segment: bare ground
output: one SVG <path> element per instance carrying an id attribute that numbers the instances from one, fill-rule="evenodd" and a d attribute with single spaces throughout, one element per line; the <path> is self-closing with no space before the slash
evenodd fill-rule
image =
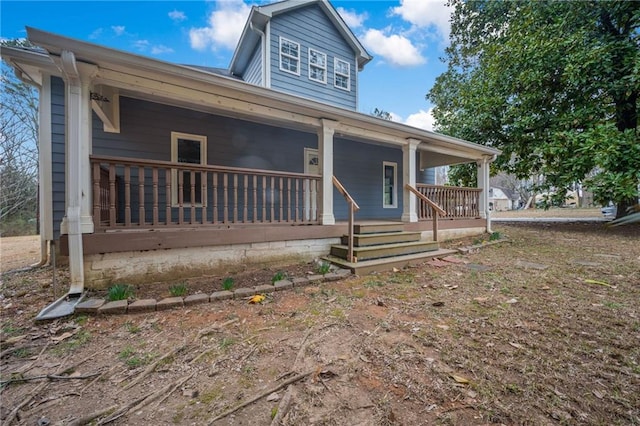
<path id="1" fill-rule="evenodd" d="M 443 267 L 428 264 L 395 272 L 359 277 L 276 293 L 257 306 L 239 299 L 156 313 L 101 317 L 78 316 L 44 324 L 32 322 L 36 313 L 51 300 L 51 268 L 2 275 L 2 332 L 1 380 L 15 380 L 2 386 L 0 421 L 32 425 L 45 418 L 51 424 L 68 424 L 88 414 L 106 410 L 93 424 L 209 424 L 213 418 L 258 396 L 265 395 L 211 424 L 220 425 L 270 425 L 275 414 L 277 424 L 314 425 L 532 424 L 640 425 L 640 226 L 609 229 L 598 223 L 493 225 L 510 241 L 488 246 Z M 244 272 L 243 280 L 269 275 L 271 268 Z M 217 283 L 212 279 L 189 283 L 190 290 Z M 142 299 L 153 291 L 142 285 L 135 295 Z M 472 243 L 468 240 L 444 243 L 450 247 Z M 290 265 L 298 274 L 310 265 Z M 58 270 L 58 281 L 65 282 L 65 270 Z M 137 408 L 131 403 L 149 395 Z"/>

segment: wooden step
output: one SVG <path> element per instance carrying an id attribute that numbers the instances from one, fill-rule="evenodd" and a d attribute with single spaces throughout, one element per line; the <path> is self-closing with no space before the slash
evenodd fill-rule
<path id="1" fill-rule="evenodd" d="M 364 234 L 354 234 L 354 246 L 359 247 L 363 247 L 384 244 L 389 244 L 407 242 L 413 242 L 420 241 L 421 237 L 421 232 L 384 232 L 386 233 Z M 341 239 L 343 245 L 348 245 L 348 235 L 344 235 Z"/>
<path id="2" fill-rule="evenodd" d="M 458 252 L 454 250 L 442 249 L 432 251 L 386 258 L 364 261 L 353 263 L 334 256 L 326 256 L 321 259 L 330 262 L 343 268 L 351 270 L 353 274 L 363 275 L 375 272 L 381 272 L 393 270 L 393 268 L 401 269 L 405 267 L 420 264 L 432 258 L 439 258 L 451 255 Z"/>
<path id="3" fill-rule="evenodd" d="M 404 224 L 401 222 L 382 222 L 378 223 L 374 222 L 369 223 L 365 222 L 363 223 L 358 223 L 354 224 L 354 233 L 357 234 L 385 233 L 390 232 L 404 232 Z"/>
<path id="4" fill-rule="evenodd" d="M 438 242 L 425 242 L 420 241 L 416 242 L 389 244 L 367 247 L 353 247 L 353 255 L 360 261 L 410 254 L 419 253 L 436 250 L 439 248 Z M 348 246 L 344 245 L 333 245 L 329 253 L 334 256 L 346 259 L 348 254 Z"/>

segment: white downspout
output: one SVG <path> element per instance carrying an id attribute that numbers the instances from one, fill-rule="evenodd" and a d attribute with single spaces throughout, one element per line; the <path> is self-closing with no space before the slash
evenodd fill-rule
<path id="1" fill-rule="evenodd" d="M 266 72 L 267 64 L 267 57 L 266 40 L 266 36 L 264 32 L 254 26 L 251 21 L 249 24 L 251 30 L 255 32 L 260 35 L 261 39 L 261 54 L 262 58 L 261 69 L 261 86 L 267 87 L 267 70 Z"/>
<path id="2" fill-rule="evenodd" d="M 82 120 L 81 120 L 83 88 L 74 53 L 64 50 L 61 54 L 61 66 L 66 78 L 66 116 L 67 132 L 66 157 L 66 212 L 65 221 L 69 247 L 70 287 L 69 294 L 83 293 L 84 288 L 84 273 L 81 217 L 82 189 L 81 181 L 82 157 L 81 141 L 82 129 Z M 86 101 L 89 102 L 88 92 Z"/>

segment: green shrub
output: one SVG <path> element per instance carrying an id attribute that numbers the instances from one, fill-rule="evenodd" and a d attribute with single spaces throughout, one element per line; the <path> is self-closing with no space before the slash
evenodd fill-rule
<path id="1" fill-rule="evenodd" d="M 116 284 L 109 288 L 107 297 L 109 301 L 125 300 L 133 296 L 133 289 L 130 285 L 122 284 Z"/>
<path id="2" fill-rule="evenodd" d="M 223 290 L 228 291 L 229 291 L 233 288 L 234 284 L 234 279 L 231 277 L 227 277 L 223 279 L 222 286 Z"/>
<path id="3" fill-rule="evenodd" d="M 272 284 L 273 284 L 278 281 L 285 280 L 287 277 L 286 273 L 281 271 L 277 271 L 273 276 L 271 282 L 272 280 Z"/>
<path id="4" fill-rule="evenodd" d="M 179 297 L 183 296 L 187 294 L 188 290 L 187 286 L 183 283 L 178 283 L 180 284 L 175 284 L 171 286 L 170 285 L 169 291 L 172 297 Z"/>
<path id="5" fill-rule="evenodd" d="M 330 270 L 331 265 L 327 262 L 321 262 L 316 265 L 316 272 L 321 275 L 323 275 L 327 274 Z"/>
<path id="6" fill-rule="evenodd" d="M 495 241 L 501 239 L 501 236 L 500 232 L 496 231 L 496 232 L 491 233 L 489 237 L 489 241 Z"/>

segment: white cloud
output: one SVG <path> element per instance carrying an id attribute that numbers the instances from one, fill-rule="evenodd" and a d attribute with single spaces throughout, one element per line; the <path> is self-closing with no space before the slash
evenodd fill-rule
<path id="1" fill-rule="evenodd" d="M 133 45 L 137 50 L 141 51 L 145 51 L 149 48 L 150 44 L 151 43 L 147 40 L 136 40 L 133 44 Z"/>
<path id="2" fill-rule="evenodd" d="M 375 54 L 380 56 L 393 65 L 403 67 L 417 66 L 426 62 L 425 58 L 421 54 L 417 47 L 413 45 L 409 39 L 401 35 L 394 34 L 387 36 L 382 31 L 374 29 L 369 29 L 361 38 L 366 48 Z"/>
<path id="3" fill-rule="evenodd" d="M 99 28 L 95 30 L 87 37 L 92 40 L 99 38 L 102 34 L 103 32 L 103 28 Z"/>
<path id="4" fill-rule="evenodd" d="M 174 9 L 174 10 L 168 13 L 169 18 L 174 21 L 177 22 L 181 22 L 187 19 L 187 17 L 184 12 L 180 11 Z"/>
<path id="5" fill-rule="evenodd" d="M 435 26 L 444 39 L 448 39 L 450 31 L 450 19 L 452 11 L 451 7 L 447 6 L 446 1 L 442 0 L 400 0 L 401 5 L 392 9 L 393 13 L 400 16 L 405 20 L 419 27 L 424 27 Z"/>
<path id="6" fill-rule="evenodd" d="M 427 111 L 421 110 L 417 113 L 412 114 L 405 120 L 405 124 L 426 130 L 433 131 L 434 121 L 433 112 L 433 108 L 431 108 Z"/>
<path id="7" fill-rule="evenodd" d="M 116 36 L 120 36 L 124 34 L 125 32 L 125 26 L 111 26 L 111 28 L 114 32 Z"/>
<path id="8" fill-rule="evenodd" d="M 151 48 L 151 52 L 153 55 L 157 55 L 169 53 L 173 53 L 174 49 L 171 48 L 163 45 L 156 45 L 158 46 L 154 46 Z"/>
<path id="9" fill-rule="evenodd" d="M 341 7 L 338 7 L 337 10 L 339 14 L 345 22 L 351 29 L 355 29 L 361 27 L 363 23 L 368 17 L 368 13 L 359 14 L 354 10 L 347 10 Z"/>
<path id="10" fill-rule="evenodd" d="M 209 47 L 214 51 L 219 47 L 224 47 L 233 50 L 238 42 L 251 8 L 240 0 L 230 0 L 217 3 L 219 8 L 211 13 L 208 20 L 208 26 L 200 28 L 191 28 L 189 32 L 191 47 L 197 50 L 203 50 Z"/>

